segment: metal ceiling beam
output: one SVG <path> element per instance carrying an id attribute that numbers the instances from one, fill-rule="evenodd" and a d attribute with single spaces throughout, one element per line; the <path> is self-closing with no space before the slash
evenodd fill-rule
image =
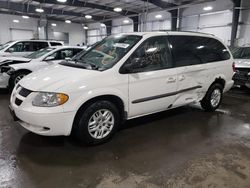
<path id="1" fill-rule="evenodd" d="M 107 6 L 105 5 L 101 5 L 93 3 L 87 2 L 76 0 L 66 0 L 68 1 L 64 3 L 60 3 L 56 0 L 32 0 L 35 2 L 51 4 L 60 5 L 65 5 L 78 8 L 84 7 L 89 8 L 101 10 L 112 12 L 114 12 L 114 7 Z M 126 16 L 128 15 L 137 14 L 136 12 L 124 10 L 118 13 L 119 14 Z"/>
<path id="2" fill-rule="evenodd" d="M 21 16 L 23 15 L 23 13 L 8 11 L 0 11 L 0 14 L 12 15 Z M 60 21 L 64 22 L 65 20 L 66 19 L 55 18 L 51 18 L 47 16 L 46 19 L 49 21 Z M 40 19 L 41 17 L 42 16 L 30 14 L 27 14 L 29 17 L 34 18 Z M 72 21 L 72 23 L 76 23 L 80 24 L 80 22 L 76 21 Z"/>
<path id="3" fill-rule="evenodd" d="M 39 8 L 39 6 L 37 6 L 29 4 L 25 4 L 13 2 L 4 2 L 0 3 L 0 8 L 11 10 L 18 12 L 27 13 L 31 13 L 35 14 L 40 15 L 37 11 L 36 13 L 36 8 Z M 85 14 L 73 12 L 71 11 L 67 11 L 56 9 L 44 7 L 42 7 L 44 10 L 43 15 L 60 15 L 69 16 L 80 17 L 84 17 L 85 15 Z M 104 17 L 96 16 L 92 16 L 92 19 L 96 21 L 100 21 L 104 19 Z"/>
<path id="4" fill-rule="evenodd" d="M 142 0 L 142 1 L 151 3 L 152 4 L 153 4 L 158 7 L 165 9 L 167 8 L 171 8 L 177 6 L 177 4 L 172 3 L 161 0 Z"/>

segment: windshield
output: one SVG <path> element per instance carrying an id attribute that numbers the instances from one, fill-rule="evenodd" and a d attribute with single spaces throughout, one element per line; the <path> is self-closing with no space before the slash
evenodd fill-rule
<path id="1" fill-rule="evenodd" d="M 24 57 L 31 59 L 36 59 L 41 57 L 46 54 L 47 54 L 55 49 L 56 48 L 46 48 L 39 50 L 30 54 Z"/>
<path id="2" fill-rule="evenodd" d="M 84 53 L 80 55 L 73 59 L 75 61 L 78 63 L 82 63 L 84 64 L 91 65 L 91 66 L 93 70 L 93 66 L 96 70 L 105 70 L 110 68 L 114 66 L 120 59 L 124 57 L 137 42 L 142 38 L 141 36 L 131 35 L 118 35 L 114 36 L 111 36 L 104 39 L 100 42 L 95 45 Z"/>
<path id="3" fill-rule="evenodd" d="M 9 47 L 12 42 L 11 40 L 10 42 L 8 42 L 4 44 L 0 45 L 0 50 L 2 50 L 8 47 Z"/>
<path id="4" fill-rule="evenodd" d="M 250 59 L 250 47 L 240 47 L 242 48 L 237 48 L 233 49 L 232 53 L 234 58 L 237 59 Z"/>

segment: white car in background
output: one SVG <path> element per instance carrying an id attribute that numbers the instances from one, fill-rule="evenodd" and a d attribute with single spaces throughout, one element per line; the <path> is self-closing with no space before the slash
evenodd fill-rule
<path id="1" fill-rule="evenodd" d="M 79 55 L 71 61 L 64 61 L 47 69 L 30 74 L 19 82 L 12 92 L 10 102 L 10 109 L 15 120 L 27 129 L 37 134 L 51 136 L 72 134 L 86 145 L 103 143 L 113 136 L 121 123 L 126 120 L 186 105 L 197 103 L 201 104 L 202 108 L 207 111 L 215 111 L 221 104 L 223 93 L 228 91 L 233 85 L 233 58 L 228 48 L 218 39 L 212 35 L 189 32 L 154 32 L 150 33 L 139 33 L 121 34 L 107 37 L 87 51 Z"/>
<path id="2" fill-rule="evenodd" d="M 237 47 L 235 47 L 232 51 L 233 56 L 235 60 L 235 73 L 233 79 L 235 81 L 235 85 L 242 86 L 249 88 L 250 88 L 250 47 L 248 44 L 247 46 Z"/>
<path id="3" fill-rule="evenodd" d="M 0 76 L 0 88 L 5 88 L 9 87 L 12 88 L 25 76 L 35 71 L 40 70 L 50 65 L 53 65 L 60 62 L 62 60 L 69 59 L 76 55 L 77 54 L 83 51 L 83 48 L 81 47 L 57 46 L 53 46 L 55 47 L 50 47 L 42 49 L 31 54 L 25 57 L 5 57 L 1 63 L 0 61 L 0 69 L 1 67 Z"/>
<path id="4" fill-rule="evenodd" d="M 1 62 L 1 57 L 8 56 L 25 56 L 39 50 L 47 47 L 58 46 L 63 46 L 63 42 L 50 40 L 18 40 L 16 41 L 11 41 L 4 44 L 0 45 L 0 60 Z"/>

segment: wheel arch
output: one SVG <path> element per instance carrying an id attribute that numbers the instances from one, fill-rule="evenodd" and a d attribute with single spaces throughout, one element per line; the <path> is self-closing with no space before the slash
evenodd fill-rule
<path id="1" fill-rule="evenodd" d="M 73 126 L 79 120 L 80 114 L 83 111 L 90 105 L 98 101 L 105 100 L 110 102 L 114 104 L 117 108 L 121 116 L 121 120 L 124 121 L 127 117 L 127 112 L 125 110 L 125 105 L 123 100 L 119 97 L 115 95 L 109 94 L 108 95 L 104 95 L 96 96 L 90 99 L 83 103 L 77 111 L 73 121 Z"/>

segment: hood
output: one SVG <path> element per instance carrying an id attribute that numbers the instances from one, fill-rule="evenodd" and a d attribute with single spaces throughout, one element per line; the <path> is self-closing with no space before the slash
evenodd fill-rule
<path id="1" fill-rule="evenodd" d="M 79 83 L 88 82 L 88 80 L 92 80 L 96 78 L 93 77 L 100 76 L 101 72 L 93 70 L 89 70 L 85 69 L 71 67 L 60 65 L 55 65 L 51 66 L 48 66 L 48 67 L 30 74 L 20 81 L 20 85 L 30 90 L 35 91 L 40 91 L 55 92 L 59 90 L 60 88 L 65 87 L 76 85 L 76 88 Z"/>
<path id="2" fill-rule="evenodd" d="M 11 56 L 11 53 L 6 52 L 2 51 L 0 51 L 0 57 L 4 57 Z"/>
<path id="3" fill-rule="evenodd" d="M 235 67 L 238 68 L 250 68 L 250 59 L 235 59 Z"/>
<path id="4" fill-rule="evenodd" d="M 8 63 L 8 64 L 23 63 L 28 62 L 32 59 L 25 58 L 23 57 L 19 57 L 10 56 L 6 57 L 0 57 L 0 65 L 3 64 Z"/>

